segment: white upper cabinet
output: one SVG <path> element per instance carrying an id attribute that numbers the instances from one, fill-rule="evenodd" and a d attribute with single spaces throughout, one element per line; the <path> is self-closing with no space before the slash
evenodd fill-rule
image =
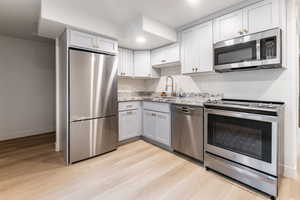
<path id="1" fill-rule="evenodd" d="M 69 30 L 69 45 L 80 48 L 84 48 L 98 51 L 102 51 L 112 53 L 117 53 L 118 49 L 118 45 L 117 41 L 112 40 L 101 37 L 94 35 L 86 33 L 73 30 Z"/>
<path id="2" fill-rule="evenodd" d="M 137 77 L 147 77 L 151 78 L 154 77 L 158 77 L 159 75 L 152 67 L 151 62 L 150 51 L 134 51 L 134 76 Z"/>
<path id="3" fill-rule="evenodd" d="M 118 72 L 119 76 L 131 77 L 134 76 L 134 64 L 133 51 L 128 49 L 120 48 L 119 47 L 118 58 Z"/>
<path id="4" fill-rule="evenodd" d="M 168 46 L 156 49 L 152 51 L 151 52 L 151 65 L 154 67 L 161 67 L 174 65 L 178 65 L 180 62 L 179 51 L 180 51 L 178 42 L 176 43 Z"/>
<path id="5" fill-rule="evenodd" d="M 91 49 L 95 47 L 95 38 L 94 36 L 89 34 L 76 31 L 70 31 L 70 44 L 74 46 L 80 47 L 87 48 Z"/>
<path id="6" fill-rule="evenodd" d="M 239 10 L 232 13 L 225 15 L 214 20 L 214 41 L 216 42 L 225 40 L 240 36 L 241 34 L 242 36 L 243 22 L 243 10 Z"/>
<path id="7" fill-rule="evenodd" d="M 280 15 L 279 0 L 265 0 L 231 13 L 218 18 L 214 20 L 214 42 L 217 42 L 234 38 L 240 36 L 258 32 L 278 27 L 280 27 Z"/>
<path id="8" fill-rule="evenodd" d="M 150 51 L 135 51 L 134 54 L 134 73 L 135 77 L 151 77 L 151 67 L 152 69 L 150 58 Z"/>
<path id="9" fill-rule="evenodd" d="M 244 11 L 244 25 L 246 33 L 254 33 L 266 30 L 280 26 L 279 4 L 277 0 L 267 0 L 260 2 L 253 5 L 245 8 Z"/>
<path id="10" fill-rule="evenodd" d="M 213 70 L 213 32 L 212 21 L 205 23 L 184 31 L 182 32 L 181 45 L 181 55 L 182 73 L 184 74 L 191 73 L 208 72 Z"/>

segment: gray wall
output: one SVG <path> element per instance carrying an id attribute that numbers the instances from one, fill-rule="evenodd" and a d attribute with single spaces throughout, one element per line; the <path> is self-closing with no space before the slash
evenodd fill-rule
<path id="1" fill-rule="evenodd" d="M 0 140 L 3 140 L 33 135 L 43 133 L 55 131 L 55 48 L 54 43 L 40 42 L 14 38 L 0 35 L 0 121 Z"/>

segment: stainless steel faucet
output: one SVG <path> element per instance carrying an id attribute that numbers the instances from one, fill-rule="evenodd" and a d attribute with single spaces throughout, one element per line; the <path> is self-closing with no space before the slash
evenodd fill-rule
<path id="1" fill-rule="evenodd" d="M 174 93 L 174 78 L 171 76 L 167 76 L 166 79 L 166 91 L 168 91 L 169 84 L 168 86 L 169 79 L 171 79 L 171 84 L 172 82 L 171 89 L 171 97 Z"/>

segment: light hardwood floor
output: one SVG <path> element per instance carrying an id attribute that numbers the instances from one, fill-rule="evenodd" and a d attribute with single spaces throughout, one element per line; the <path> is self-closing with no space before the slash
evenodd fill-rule
<path id="1" fill-rule="evenodd" d="M 238 184 L 213 172 L 205 170 L 202 166 L 154 146 L 143 141 L 139 141 L 119 147 L 117 151 L 67 167 L 63 163 L 62 154 L 53 152 L 54 146 L 52 135 L 39 137 L 39 142 L 17 141 L 0 143 L 0 199 L 11 200 L 55 200 L 60 199 L 69 200 L 87 200 L 91 199 L 96 200 L 140 200 L 144 199 L 155 200 L 161 199 L 182 200 L 264 200 L 269 198 Z M 280 200 L 295 200 L 300 199 L 300 184 L 299 180 L 284 179 L 284 183 L 280 191 Z"/>

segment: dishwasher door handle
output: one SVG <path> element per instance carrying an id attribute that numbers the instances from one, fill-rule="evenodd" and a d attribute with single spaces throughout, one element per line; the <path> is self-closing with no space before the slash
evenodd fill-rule
<path id="1" fill-rule="evenodd" d="M 181 106 L 183 107 L 179 106 L 176 106 L 176 109 L 180 111 L 193 111 L 197 110 L 189 107 Z"/>

